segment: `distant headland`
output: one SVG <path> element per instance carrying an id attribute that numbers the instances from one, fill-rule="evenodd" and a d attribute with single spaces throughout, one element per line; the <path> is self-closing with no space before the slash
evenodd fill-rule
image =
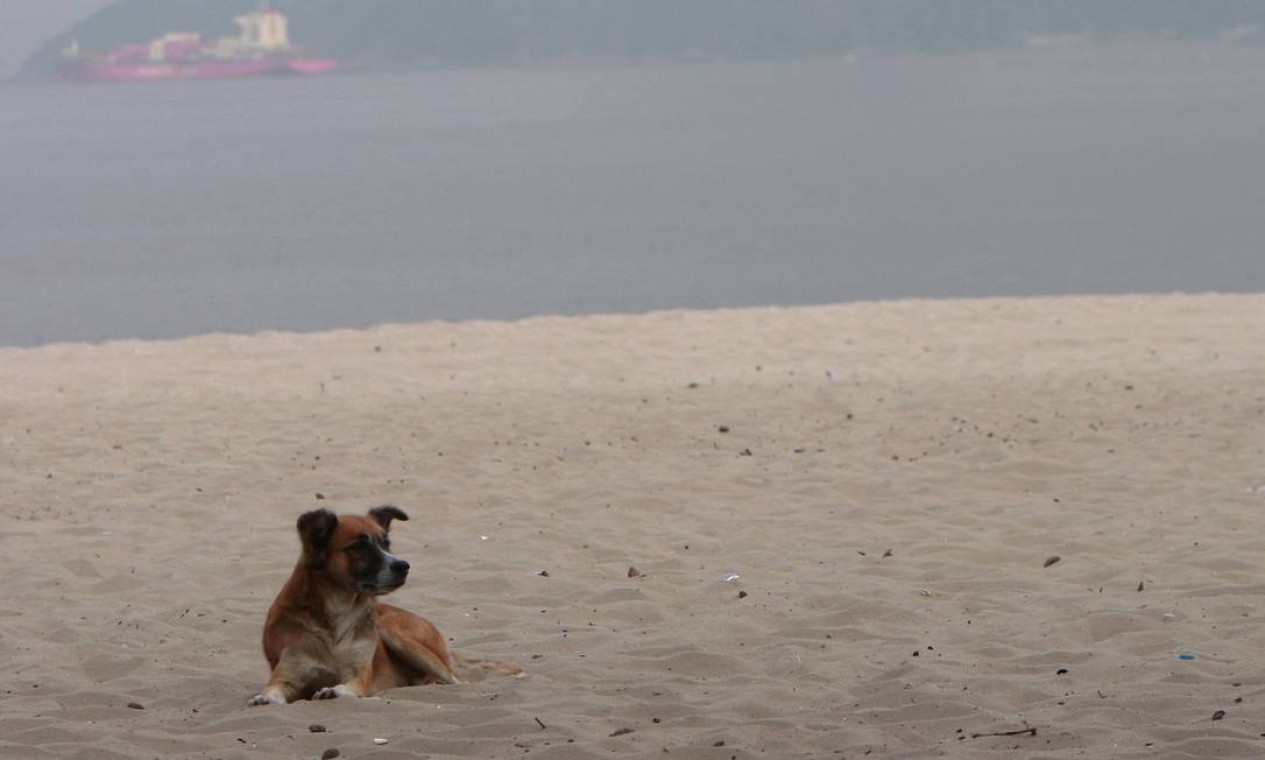
<path id="1" fill-rule="evenodd" d="M 1259 44 L 1265 40 L 1265 5 L 1257 0 L 1225 0 L 1213 4 L 1194 0 L 1082 0 L 1013 0 L 1002 4 L 989 0 L 673 0 L 423 0 L 273 0 L 267 5 L 287 14 L 299 40 L 355 69 L 442 69 L 685 61 L 829 58 L 867 52 L 946 53 L 1033 45 L 1097 43 L 1142 38 L 1175 39 L 1218 39 L 1231 44 Z M 46 42 L 22 67 L 17 78 L 30 81 L 55 77 L 59 53 L 75 42 L 87 49 L 101 50 L 160 37 L 174 29 L 195 32 L 209 39 L 234 33 L 232 18 L 261 9 L 259 0 L 118 0 Z"/>

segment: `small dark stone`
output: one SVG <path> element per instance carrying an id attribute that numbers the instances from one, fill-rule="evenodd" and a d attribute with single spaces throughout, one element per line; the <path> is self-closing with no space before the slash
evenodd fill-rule
<path id="1" fill-rule="evenodd" d="M 1069 670 L 1065 668 L 1061 668 L 1056 671 L 1056 675 L 1064 675 L 1069 673 Z"/>
<path id="2" fill-rule="evenodd" d="M 146 709 L 141 703 L 137 702 L 130 702 L 126 705 L 129 709 L 140 710 L 144 710 Z"/>
<path id="3" fill-rule="evenodd" d="M 730 432 L 729 426 L 725 425 L 720 425 L 718 428 L 718 432 L 722 433 L 726 433 Z"/>
<path id="4" fill-rule="evenodd" d="M 329 748 L 323 752 L 321 756 L 321 760 L 332 760 L 339 757 L 341 753 L 339 749 L 335 748 Z"/>
<path id="5" fill-rule="evenodd" d="M 1057 563 L 1061 560 L 1061 557 L 1057 555 L 1054 555 L 1047 558 L 1044 563 L 1043 567 L 1047 568 Z"/>
<path id="6" fill-rule="evenodd" d="M 1226 712 L 1223 710 L 1218 710 L 1213 713 L 1211 720 L 1215 721 L 1219 721 L 1225 718 Z"/>
<path id="7" fill-rule="evenodd" d="M 326 727 L 321 724 L 314 724 L 309 725 L 309 731 L 312 733 L 323 733 L 327 731 Z"/>
<path id="8" fill-rule="evenodd" d="M 748 594 L 745 590 L 740 590 L 738 593 L 738 598 L 741 599 L 745 598 L 749 595 Z"/>
<path id="9" fill-rule="evenodd" d="M 608 736 L 614 737 L 629 734 L 633 732 L 633 729 L 625 727 L 616 730 Z"/>
<path id="10" fill-rule="evenodd" d="M 326 498 L 324 494 L 319 492 L 315 494 L 315 499 L 318 500 L 323 500 Z"/>
<path id="11" fill-rule="evenodd" d="M 634 578 L 641 577 L 642 573 L 636 568 L 632 566 L 630 566 L 627 573 L 627 578 Z"/>

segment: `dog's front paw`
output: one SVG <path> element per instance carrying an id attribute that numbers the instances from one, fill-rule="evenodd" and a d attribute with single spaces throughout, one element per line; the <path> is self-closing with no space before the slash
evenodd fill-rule
<path id="1" fill-rule="evenodd" d="M 360 695 L 353 689 L 345 684 L 338 684 L 331 687 L 325 687 L 320 689 L 313 695 L 312 699 L 332 699 L 338 697 L 359 697 Z"/>
<path id="2" fill-rule="evenodd" d="M 270 704 L 284 704 L 284 697 L 280 694 L 274 692 L 272 693 L 262 693 L 255 696 L 248 701 L 248 706 L 258 706 Z"/>
<path id="3" fill-rule="evenodd" d="M 319 700 L 332 699 L 341 695 L 336 687 L 324 687 L 315 692 L 312 697 L 313 700 Z"/>
<path id="4" fill-rule="evenodd" d="M 331 687 L 325 687 L 320 689 L 314 693 L 312 699 L 317 700 L 332 699 L 338 697 L 353 697 L 358 698 L 363 696 L 359 692 L 346 684 L 338 684 Z"/>

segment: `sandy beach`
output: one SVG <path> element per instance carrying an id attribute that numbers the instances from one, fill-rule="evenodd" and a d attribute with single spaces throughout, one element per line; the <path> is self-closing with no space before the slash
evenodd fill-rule
<path id="1" fill-rule="evenodd" d="M 939 301 L 384 326 L 367 330 L 0 348 L 0 563 L 6 588 L 0 599 L 0 756 L 7 758 L 318 758 L 333 748 L 344 758 L 587 758 L 1258 757 L 1265 752 L 1265 533 L 1265 295 L 1174 295 Z M 393 527 L 394 549 L 414 565 L 410 582 L 390 600 L 431 617 L 462 655 L 517 661 L 528 673 L 521 680 L 466 672 L 468 684 L 397 689 L 378 698 L 246 707 L 268 676 L 258 640 L 265 611 L 298 557 L 297 515 L 320 506 L 356 513 L 389 502 L 413 518 Z"/>

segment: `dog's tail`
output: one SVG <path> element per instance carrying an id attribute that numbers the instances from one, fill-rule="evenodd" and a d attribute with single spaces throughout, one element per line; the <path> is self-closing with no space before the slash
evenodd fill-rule
<path id="1" fill-rule="evenodd" d="M 479 669 L 489 673 L 510 677 L 518 678 L 525 677 L 526 674 L 521 666 L 515 663 L 499 660 L 494 660 L 479 658 L 469 658 L 453 652 L 451 655 L 456 664 L 463 667 Z"/>

